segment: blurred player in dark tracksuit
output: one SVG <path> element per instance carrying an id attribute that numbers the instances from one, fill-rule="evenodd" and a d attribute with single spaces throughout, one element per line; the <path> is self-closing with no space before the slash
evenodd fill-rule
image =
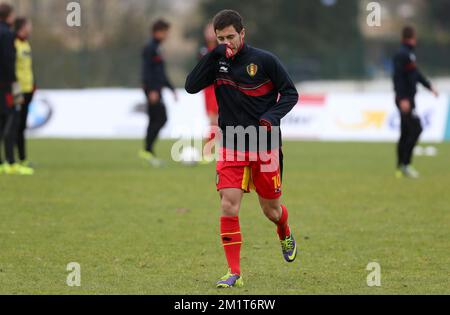
<path id="1" fill-rule="evenodd" d="M 161 130 L 167 122 L 167 115 L 165 105 L 162 98 L 162 89 L 166 87 L 173 91 L 176 101 L 178 100 L 176 92 L 173 86 L 167 77 L 164 60 L 160 50 L 160 45 L 167 39 L 169 32 L 170 24 L 163 20 L 157 20 L 152 27 L 152 37 L 144 48 L 142 55 L 143 60 L 142 69 L 142 76 L 143 86 L 148 105 L 149 124 L 145 141 L 145 149 L 140 152 L 140 157 L 155 167 L 162 166 L 162 161 L 155 157 L 154 144 Z"/>
<path id="2" fill-rule="evenodd" d="M 416 62 L 415 48 L 417 44 L 416 32 L 413 28 L 408 26 L 403 29 L 402 38 L 402 46 L 394 58 L 394 75 L 393 79 L 396 97 L 396 104 L 400 112 L 401 118 L 401 136 L 398 145 L 397 151 L 398 161 L 396 177 L 400 178 L 404 177 L 413 178 L 419 178 L 419 173 L 411 166 L 413 151 L 423 130 L 420 119 L 416 111 L 415 96 L 417 92 L 417 83 L 420 83 L 438 97 L 438 93 L 432 86 L 430 82 L 418 69 Z"/>
<path id="3" fill-rule="evenodd" d="M 0 174 L 16 175 L 32 175 L 34 170 L 15 163 L 14 151 L 17 135 L 18 119 L 20 106 L 23 102 L 23 96 L 16 78 L 16 52 L 14 44 L 15 37 L 12 28 L 15 18 L 15 14 L 13 8 L 7 4 L 0 4 Z M 2 158 L 2 147 L 3 141 L 5 146 L 6 164 Z"/>
<path id="4" fill-rule="evenodd" d="M 215 89 L 214 84 L 204 89 L 205 105 L 207 114 L 211 128 L 209 134 L 205 140 L 205 144 L 207 144 L 209 148 L 205 148 L 206 153 L 201 162 L 202 164 L 206 164 L 210 163 L 214 160 L 211 159 L 212 153 L 212 146 L 216 137 L 216 131 L 218 127 L 218 106 L 216 97 L 215 93 Z M 214 24 L 210 23 L 205 27 L 204 32 L 205 46 L 201 48 L 200 53 L 200 57 L 202 58 L 217 47 L 217 40 L 213 25 Z"/>
<path id="5" fill-rule="evenodd" d="M 24 96 L 24 102 L 20 107 L 20 111 L 18 123 L 18 127 L 17 146 L 21 165 L 29 167 L 30 163 L 27 161 L 25 133 L 27 125 L 27 118 L 31 101 L 32 101 L 35 89 L 35 84 L 32 63 L 32 52 L 30 44 L 28 40 L 32 31 L 32 23 L 26 18 L 22 17 L 18 17 L 15 22 L 15 29 L 16 37 L 15 41 L 16 55 L 16 76 L 22 92 Z"/>

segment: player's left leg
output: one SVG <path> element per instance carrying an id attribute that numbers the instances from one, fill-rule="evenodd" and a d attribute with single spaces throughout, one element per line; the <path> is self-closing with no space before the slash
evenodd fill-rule
<path id="1" fill-rule="evenodd" d="M 413 154 L 415 146 L 416 146 L 423 131 L 423 129 L 420 118 L 415 114 L 414 114 L 411 119 L 410 126 L 410 137 L 408 140 L 408 150 L 406 158 L 406 165 L 411 165 L 412 163 Z M 416 171 L 417 175 L 419 174 Z"/>
<path id="2" fill-rule="evenodd" d="M 30 167 L 30 163 L 27 161 L 26 142 L 26 136 L 25 134 L 27 126 L 27 120 L 29 111 L 29 107 L 31 102 L 33 98 L 33 93 L 26 93 L 24 96 L 25 100 L 24 104 L 21 106 L 19 116 L 19 123 L 17 141 L 17 145 L 19 156 L 20 163 L 24 166 Z"/>
<path id="3" fill-rule="evenodd" d="M 161 130 L 165 125 L 167 121 L 167 117 L 165 105 L 161 102 L 157 104 L 149 105 L 148 109 L 149 119 L 149 125 L 147 130 L 146 145 L 146 150 L 151 153 L 154 153 L 154 145 Z"/>
<path id="4" fill-rule="evenodd" d="M 294 237 L 290 229 L 288 221 L 288 211 L 286 206 L 282 205 L 279 199 L 265 199 L 260 196 L 259 199 L 261 207 L 266 217 L 271 221 L 277 226 L 277 231 L 281 245 L 284 259 L 288 262 L 292 262 L 295 261 L 297 254 L 297 245 Z"/>
<path id="5" fill-rule="evenodd" d="M 0 175 L 4 173 L 4 164 L 2 155 L 3 149 L 3 142 L 4 128 L 6 121 L 6 117 L 8 116 L 2 112 L 2 108 L 0 108 Z M 1 99 L 1 95 L 0 93 L 0 97 Z M 1 106 L 2 106 L 1 102 L 0 105 Z M 1 94 L 1 90 L 0 92 Z"/>
<path id="6" fill-rule="evenodd" d="M 16 143 L 17 135 L 18 122 L 19 112 L 14 108 L 10 108 L 8 112 L 4 128 L 5 150 L 6 159 L 8 164 L 12 166 L 15 162 L 14 148 Z"/>
<path id="7" fill-rule="evenodd" d="M 286 206 L 282 205 L 280 201 L 282 185 L 281 178 L 281 169 L 282 165 L 281 160 L 282 156 L 278 155 L 274 155 L 269 159 L 264 162 L 260 160 L 252 164 L 252 180 L 258 194 L 261 207 L 266 217 L 274 223 L 277 227 L 277 232 L 281 243 L 283 255 L 287 262 L 292 262 L 296 259 L 297 253 L 297 244 L 291 232 L 288 221 L 288 211 Z"/>
<path id="8" fill-rule="evenodd" d="M 403 159 L 402 164 L 400 168 L 402 175 L 408 178 L 417 178 L 421 175 L 411 166 L 412 160 L 413 152 L 423 130 L 420 119 L 414 111 L 410 112 L 410 113 L 402 115 L 402 126 L 405 130 L 404 142 L 403 147 Z"/>

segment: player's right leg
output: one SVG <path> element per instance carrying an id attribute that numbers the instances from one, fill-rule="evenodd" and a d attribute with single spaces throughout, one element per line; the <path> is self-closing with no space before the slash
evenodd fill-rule
<path id="1" fill-rule="evenodd" d="M 421 125 L 420 118 L 416 114 L 410 113 L 401 115 L 401 136 L 399 146 L 399 168 L 396 175 L 398 179 L 404 177 L 416 179 L 421 175 L 411 166 L 413 151 L 416 145 L 423 130 Z"/>
<path id="2" fill-rule="evenodd" d="M 157 158 L 154 153 L 154 146 L 159 134 L 161 130 L 167 122 L 167 116 L 166 109 L 164 104 L 160 102 L 161 103 L 155 104 L 148 104 L 148 109 L 149 121 L 145 143 L 145 149 L 139 153 L 140 158 L 146 161 L 155 167 L 159 167 L 163 165 L 163 161 Z"/>
<path id="3" fill-rule="evenodd" d="M 4 125 L 5 115 L 4 115 L 1 110 L 2 110 L 0 107 L 0 175 L 4 173 L 4 163 L 2 155 L 3 149 L 3 135 Z M 0 106 L 2 105 L 0 102 Z M 1 93 L 0 96 L 1 98 Z"/>
<path id="4" fill-rule="evenodd" d="M 217 283 L 217 288 L 242 287 L 243 283 L 240 265 L 240 253 L 242 242 L 242 236 L 239 221 L 239 211 L 244 192 L 249 192 L 250 177 L 249 166 L 249 161 L 235 161 L 234 150 L 221 148 L 220 151 L 221 158 L 217 163 L 216 169 L 217 173 L 216 187 L 221 199 L 221 238 L 230 271 Z"/>
<path id="5" fill-rule="evenodd" d="M 34 175 L 34 170 L 28 167 L 17 164 L 15 158 L 14 153 L 14 149 L 16 144 L 18 131 L 18 126 L 19 112 L 12 108 L 8 113 L 6 120 L 4 131 L 5 147 L 5 153 L 7 162 L 4 166 L 4 173 L 8 175 Z"/>
<path id="6" fill-rule="evenodd" d="M 240 189 L 234 188 L 228 188 L 220 190 L 221 204 L 221 220 L 220 224 L 221 234 L 221 238 L 229 268 L 228 273 L 217 282 L 217 287 L 220 288 L 243 287 L 243 281 L 240 266 L 240 253 L 242 242 L 242 236 L 239 221 L 239 211 L 244 192 Z"/>

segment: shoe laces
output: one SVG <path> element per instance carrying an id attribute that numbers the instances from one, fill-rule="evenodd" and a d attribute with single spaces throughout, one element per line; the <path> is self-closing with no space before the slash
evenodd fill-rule
<path id="1" fill-rule="evenodd" d="M 290 237 L 282 241 L 281 242 L 282 247 L 283 251 L 290 251 L 294 249 L 294 242 L 292 238 L 293 237 Z"/>

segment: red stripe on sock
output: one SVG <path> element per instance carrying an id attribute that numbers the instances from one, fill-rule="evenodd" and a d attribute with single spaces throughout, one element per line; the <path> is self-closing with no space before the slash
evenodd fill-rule
<path id="1" fill-rule="evenodd" d="M 232 274 L 240 275 L 240 253 L 242 240 L 242 236 L 240 230 L 239 217 L 221 217 L 221 238 L 223 245 L 228 264 Z"/>
<path id="2" fill-rule="evenodd" d="M 277 224 L 277 232 L 279 236 L 280 240 L 284 240 L 291 235 L 290 226 L 289 228 L 288 219 L 288 212 L 287 208 L 283 205 L 281 206 L 282 210 L 282 215 L 278 223 Z"/>

